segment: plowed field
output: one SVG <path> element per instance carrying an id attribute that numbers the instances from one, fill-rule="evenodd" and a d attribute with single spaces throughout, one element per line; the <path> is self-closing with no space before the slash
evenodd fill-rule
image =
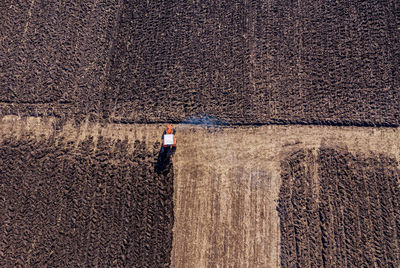
<path id="1" fill-rule="evenodd" d="M 400 193 L 399 182 L 400 174 L 397 161 L 384 155 L 373 155 L 366 157 L 351 154 L 346 150 L 321 147 L 318 153 L 308 150 L 300 150 L 292 154 L 282 162 L 282 182 L 279 207 L 281 223 L 281 232 L 282 242 L 281 255 L 282 267 L 398 267 L 400 263 Z"/>
<path id="2" fill-rule="evenodd" d="M 194 1 L 117 1 L 107 0 L 78 2 L 48 1 L 39 0 L 25 1 L 5 0 L 0 5 L 0 110 L 2 115 L 47 115 L 80 119 L 88 115 L 120 122 L 180 122 L 190 117 L 205 114 L 233 124 L 276 123 L 398 126 L 400 122 L 400 4 L 397 0 L 324 2 L 320 1 Z"/>
<path id="3" fill-rule="evenodd" d="M 297 267 L 400 267 L 399 165 L 400 153 L 400 2 L 396 0 L 312 1 L 207 0 L 199 1 L 88 0 L 84 1 L 2 0 L 0 7 L 0 267 Z M 176 123 L 178 147 L 172 161 L 160 173 L 155 169 L 160 147 L 160 138 L 167 122 Z M 213 120 L 213 127 L 188 123 Z"/>
<path id="4" fill-rule="evenodd" d="M 173 185 L 173 170 L 171 164 L 160 175 L 154 171 L 160 144 L 155 143 L 153 148 L 147 147 L 144 141 L 136 140 L 132 145 L 126 140 L 116 140 L 99 135 L 95 137 L 89 135 L 81 140 L 77 139 L 71 140 L 71 136 L 55 136 L 41 137 L 22 130 L 19 137 L 13 135 L 3 138 L 0 147 L 0 267 L 169 267 L 172 243 L 173 209 L 172 201 Z"/>

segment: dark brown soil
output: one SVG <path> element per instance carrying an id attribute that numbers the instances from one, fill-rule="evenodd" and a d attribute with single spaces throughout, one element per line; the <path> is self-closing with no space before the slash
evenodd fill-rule
<path id="1" fill-rule="evenodd" d="M 189 117 L 202 115 L 213 116 L 224 122 L 239 124 L 273 123 L 368 125 L 400 125 L 400 4 L 397 0 L 331 2 L 310 0 L 297 2 L 287 1 L 118 1 L 104 0 L 81 3 L 56 1 L 28 1 L 17 3 L 7 0 L 0 4 L 1 25 L 0 56 L 0 110 L 2 114 L 71 116 L 81 118 L 88 114 L 123 122 L 179 122 Z"/>
<path id="2" fill-rule="evenodd" d="M 130 149 L 126 141 L 111 142 L 100 138 L 95 150 L 91 137 L 77 146 L 61 139 L 37 140 L 25 135 L 22 139 L 4 140 L 0 146 L 0 266 L 5 267 L 163 267 L 169 266 L 172 243 L 173 209 L 172 199 L 173 189 L 173 171 L 171 165 L 161 174 L 154 173 L 154 165 L 157 160 L 159 144 L 155 144 L 152 151 L 147 150 L 142 142 L 136 141 L 134 150 Z"/>
<path id="3" fill-rule="evenodd" d="M 118 16 L 120 6 L 117 1 L 108 0 L 76 2 L 34 0 L 30 1 L 17 1 L 5 0 L 0 3 L 0 98 L 2 114 L 54 115 L 64 117 L 68 115 L 79 116 L 84 116 L 89 113 L 101 113 L 105 82 L 107 81 L 110 67 L 109 60 L 111 53 L 113 34 L 117 28 Z"/>
<path id="4" fill-rule="evenodd" d="M 400 191 L 398 182 L 400 173 L 397 168 L 398 164 L 395 160 L 382 155 L 367 157 L 352 154 L 343 149 L 324 148 L 319 150 L 318 155 L 314 156 L 312 151 L 301 150 L 293 153 L 282 163 L 282 183 L 279 202 L 279 211 L 281 222 L 281 263 L 283 267 L 400 267 Z"/>

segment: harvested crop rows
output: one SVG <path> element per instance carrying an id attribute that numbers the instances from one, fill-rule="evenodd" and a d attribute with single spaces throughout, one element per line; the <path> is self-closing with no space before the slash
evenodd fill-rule
<path id="1" fill-rule="evenodd" d="M 398 164 L 395 160 L 382 155 L 368 156 L 354 155 L 343 149 L 321 148 L 318 153 L 308 150 L 300 150 L 293 153 L 282 163 L 282 184 L 279 197 L 279 208 L 281 223 L 281 263 L 283 267 L 398 267 L 400 263 L 400 197 Z"/>
<path id="2" fill-rule="evenodd" d="M 30 266 L 29 267 L 161 267 L 169 266 L 172 243 L 173 209 L 172 201 L 173 185 L 173 171 L 171 165 L 161 174 L 154 173 L 154 164 L 157 158 L 159 143 L 154 145 L 154 150 L 148 150 L 143 142 L 137 141 L 131 149 L 126 141 L 111 142 L 109 139 L 100 137 L 95 144 L 90 136 L 78 144 L 68 142 L 61 137 L 45 139 L 24 135 L 20 138 L 4 139 L 0 145 L 0 267 Z"/>

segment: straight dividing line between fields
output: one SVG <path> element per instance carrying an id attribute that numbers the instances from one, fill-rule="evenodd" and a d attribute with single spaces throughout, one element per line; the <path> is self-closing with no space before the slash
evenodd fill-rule
<path id="1" fill-rule="evenodd" d="M 271 122 L 261 123 L 227 123 L 218 125 L 196 124 L 186 124 L 188 125 L 199 126 L 205 128 L 227 128 L 244 126 L 253 127 L 270 126 L 268 125 L 275 126 L 273 125 L 280 126 L 322 126 L 345 127 L 352 127 L 369 128 L 373 127 L 388 128 L 394 128 L 396 129 L 400 127 L 400 122 L 395 124 L 388 123 L 386 124 L 377 124 L 366 122 L 358 124 L 351 124 L 329 121 L 318 124 L 309 122 L 299 122 L 295 121 L 291 122 L 284 122 L 276 120 L 272 120 Z M 140 121 L 137 122 L 129 120 L 120 120 L 112 119 L 111 123 L 117 124 L 138 125 L 153 125 L 176 124 L 181 124 L 181 122 L 175 121 L 150 121 L 146 122 Z"/>

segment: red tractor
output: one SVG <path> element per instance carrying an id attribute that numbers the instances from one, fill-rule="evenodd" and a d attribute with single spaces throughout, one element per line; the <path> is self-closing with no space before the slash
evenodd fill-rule
<path id="1" fill-rule="evenodd" d="M 157 172 L 167 169 L 170 163 L 171 157 L 174 154 L 176 150 L 176 141 L 175 134 L 176 130 L 171 126 L 173 125 L 168 125 L 166 131 L 165 129 L 162 135 L 162 143 L 158 158 L 156 169 L 157 169 Z"/>

